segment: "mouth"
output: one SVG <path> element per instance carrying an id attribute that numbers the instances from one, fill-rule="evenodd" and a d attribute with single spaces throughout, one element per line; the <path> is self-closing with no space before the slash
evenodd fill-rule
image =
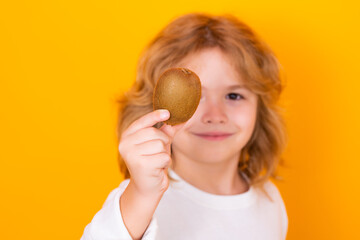
<path id="1" fill-rule="evenodd" d="M 194 135 L 203 139 L 213 141 L 218 141 L 223 140 L 231 136 L 232 135 L 234 134 L 230 133 L 194 133 Z"/>

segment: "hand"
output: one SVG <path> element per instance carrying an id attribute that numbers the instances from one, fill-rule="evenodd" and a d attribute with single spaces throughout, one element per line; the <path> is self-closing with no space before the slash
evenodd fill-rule
<path id="1" fill-rule="evenodd" d="M 159 129 L 152 126 L 159 122 L 169 119 L 170 115 L 169 110 L 156 110 L 147 114 L 135 121 L 122 133 L 119 147 L 119 151 L 125 162 L 130 173 L 130 180 L 138 193 L 145 196 L 149 196 L 163 194 L 167 189 L 169 185 L 169 181 L 167 175 L 167 170 L 171 163 L 171 143 L 177 131 L 181 129 L 184 124 L 180 124 L 175 126 L 171 126 L 165 124 Z M 165 114 L 162 118 L 161 113 Z"/>

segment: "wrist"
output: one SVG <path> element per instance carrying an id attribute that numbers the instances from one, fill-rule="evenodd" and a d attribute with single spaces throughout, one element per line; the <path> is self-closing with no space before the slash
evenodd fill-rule
<path id="1" fill-rule="evenodd" d="M 156 201 L 158 200 L 159 202 L 165 192 L 159 191 L 149 191 L 145 192 L 139 189 L 132 179 L 130 179 L 130 181 L 126 189 L 129 193 L 129 195 L 132 195 L 132 197 L 137 199 L 140 201 L 151 202 Z"/>

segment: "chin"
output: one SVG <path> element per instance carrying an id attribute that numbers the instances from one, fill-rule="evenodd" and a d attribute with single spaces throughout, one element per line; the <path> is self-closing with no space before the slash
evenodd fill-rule
<path id="1" fill-rule="evenodd" d="M 225 159 L 230 159 L 235 155 L 239 154 L 239 152 L 234 153 L 232 154 L 228 154 L 230 153 L 229 151 L 227 152 L 226 153 L 215 150 L 208 150 L 203 148 L 202 151 L 203 149 L 202 153 L 194 154 L 192 154 L 193 159 L 200 162 L 209 163 L 219 163 L 225 161 Z"/>

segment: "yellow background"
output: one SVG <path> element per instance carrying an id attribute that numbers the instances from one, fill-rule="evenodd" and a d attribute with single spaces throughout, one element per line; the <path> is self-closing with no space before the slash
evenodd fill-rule
<path id="1" fill-rule="evenodd" d="M 288 239 L 360 239 L 359 223 L 360 209 L 359 173 L 360 159 L 359 66 L 360 46 L 360 5 L 354 1 L 259 1 L 221 0 L 196 1 L 191 0 L 175 1 L 68 1 L 35 1 L 1 1 L 0 6 L 0 179 L 1 188 L 0 209 L 1 239 L 79 239 L 85 227 L 102 205 L 110 191 L 118 186 L 122 179 L 118 169 L 115 128 L 116 124 L 116 97 L 131 85 L 135 75 L 135 67 L 140 52 L 152 37 L 171 20 L 184 13 L 195 11 L 234 14 L 253 28 L 273 49 L 281 62 L 287 85 L 281 101 L 286 108 L 286 118 L 290 140 L 286 151 L 287 167 L 279 169 L 285 181 L 277 183 L 286 204 L 289 218 Z"/>

